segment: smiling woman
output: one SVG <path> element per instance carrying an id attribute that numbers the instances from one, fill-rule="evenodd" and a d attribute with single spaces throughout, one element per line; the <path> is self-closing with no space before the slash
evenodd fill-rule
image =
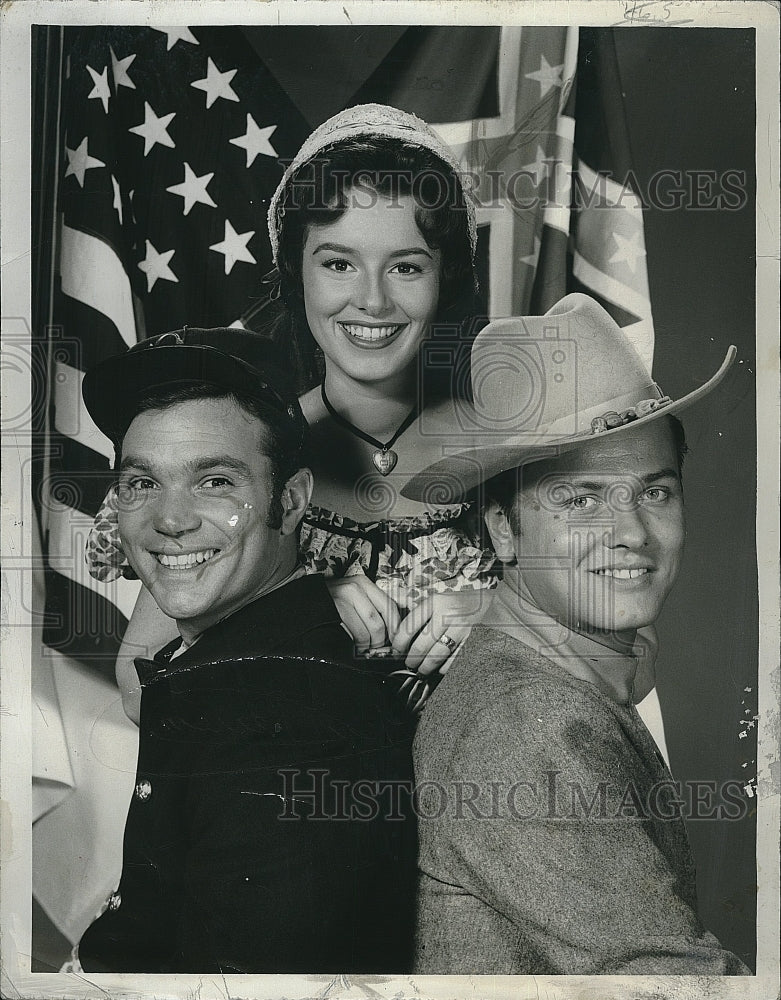
<path id="1" fill-rule="evenodd" d="M 439 441 L 423 433 L 416 417 L 432 397 L 448 399 L 457 388 L 458 348 L 451 353 L 456 366 L 433 367 L 423 362 L 423 346 L 447 325 L 453 343 L 468 351 L 467 324 L 476 311 L 474 207 L 460 180 L 456 160 L 432 130 L 416 117 L 380 105 L 349 109 L 323 125 L 309 139 L 286 172 L 269 207 L 269 232 L 277 266 L 276 290 L 284 309 L 273 325 L 275 334 L 298 344 L 301 358 L 314 354 L 319 381 L 300 400 L 312 432 L 311 462 L 315 480 L 313 503 L 304 521 L 301 544 L 309 566 L 332 577 L 331 593 L 359 646 L 389 650 L 424 675 L 442 667 L 468 632 L 469 621 L 479 615 L 484 590 L 494 585 L 493 553 L 482 548 L 468 505 L 436 506 L 402 498 L 399 486 L 435 455 Z"/>
<path id="2" fill-rule="evenodd" d="M 332 577 L 331 593 L 360 646 L 391 647 L 412 668 L 426 674 L 442 666 L 468 631 L 468 621 L 479 612 L 482 592 L 494 584 L 493 553 L 483 549 L 467 504 L 444 507 L 408 500 L 400 495 L 400 485 L 434 455 L 438 442 L 421 431 L 417 416 L 432 397 L 447 399 L 460 388 L 456 374 L 460 352 L 469 350 L 468 326 L 477 308 L 474 260 L 476 229 L 473 204 L 462 185 L 453 154 L 423 121 L 392 108 L 373 105 L 349 109 L 324 124 L 308 139 L 282 179 L 269 209 L 269 231 L 276 264 L 275 292 L 284 308 L 272 325 L 275 334 L 297 344 L 304 371 L 307 357 L 314 357 L 315 384 L 300 400 L 312 432 L 313 504 L 304 521 L 301 543 L 309 565 Z M 447 328 L 452 365 L 434 366 L 424 363 L 423 347 Z"/>
<path id="3" fill-rule="evenodd" d="M 353 203 L 338 220 L 328 225 L 310 225 L 303 249 L 302 274 L 307 324 L 315 340 L 327 359 L 326 381 L 333 397 L 338 398 L 352 381 L 371 383 L 415 381 L 420 347 L 438 305 L 441 261 L 441 251 L 428 247 L 415 222 L 415 202 L 409 194 L 395 201 L 378 194 L 365 208 Z"/>
<path id="4" fill-rule="evenodd" d="M 302 527 L 299 552 L 306 572 L 326 575 L 330 594 L 360 654 L 392 656 L 411 672 L 411 704 L 418 704 L 428 691 L 424 678 L 445 666 L 482 611 L 485 592 L 496 584 L 494 552 L 485 548 L 469 503 L 442 506 L 401 496 L 401 484 L 439 457 L 437 438 L 422 431 L 417 416 L 432 397 L 446 402 L 460 387 L 456 374 L 462 352 L 468 354 L 477 300 L 474 261 L 476 230 L 474 207 L 460 180 L 457 161 L 431 128 L 413 115 L 380 105 L 364 105 L 344 111 L 317 128 L 288 167 L 269 207 L 269 232 L 276 268 L 271 274 L 265 334 L 294 353 L 304 392 L 300 403 L 310 428 L 308 463 L 314 475 L 314 493 Z M 172 624 L 143 590 L 117 662 L 128 710 L 133 716 L 133 656 L 140 648 L 161 646 L 172 634 Z M 118 539 L 111 499 L 101 512 L 87 551 L 92 573 L 102 579 L 132 573 Z M 449 365 L 425 364 L 424 348 L 445 330 L 452 357 Z"/>
<path id="5" fill-rule="evenodd" d="M 476 303 L 473 261 L 476 239 L 474 212 L 468 195 L 463 189 L 451 153 L 422 122 L 400 112 L 373 106 L 349 110 L 326 123 L 307 141 L 277 190 L 269 213 L 271 241 L 278 270 L 279 292 L 285 305 L 283 322 L 307 355 L 314 332 L 310 307 L 312 296 L 305 273 L 314 232 L 320 233 L 320 241 L 336 246 L 333 266 L 347 273 L 351 262 L 338 263 L 343 250 L 360 250 L 352 241 L 369 238 L 365 246 L 376 256 L 383 242 L 390 258 L 388 278 L 395 263 L 397 276 L 413 277 L 426 259 L 439 281 L 425 318 L 428 323 L 461 325 L 474 314 Z M 372 315 L 372 306 L 384 309 L 382 285 L 376 283 L 367 302 L 357 302 L 363 321 L 383 318 Z M 384 229 L 390 224 L 396 232 Z"/>

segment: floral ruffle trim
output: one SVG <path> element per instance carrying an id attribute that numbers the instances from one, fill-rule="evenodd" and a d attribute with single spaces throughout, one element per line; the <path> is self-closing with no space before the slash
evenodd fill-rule
<path id="1" fill-rule="evenodd" d="M 310 506 L 305 517 L 301 535 L 301 557 L 307 573 L 341 577 L 370 571 L 380 587 L 403 607 L 411 607 L 431 593 L 485 589 L 496 585 L 495 553 L 481 546 L 468 503 L 413 516 L 368 523 L 361 523 L 323 508 Z M 105 498 L 88 537 L 85 555 L 90 575 L 102 582 L 110 582 L 119 578 L 138 579 L 128 563 L 119 537 L 116 492 L 112 489 Z"/>
<path id="2" fill-rule="evenodd" d="M 492 588 L 499 579 L 492 570 L 497 559 L 493 551 L 482 547 L 476 531 L 470 524 L 470 505 L 462 504 L 457 507 L 412 517 L 362 524 L 321 508 L 310 508 L 305 518 L 301 538 L 302 557 L 307 572 L 338 578 L 367 572 L 379 586 L 402 607 L 410 608 L 432 593 L 459 592 Z"/>
<path id="3" fill-rule="evenodd" d="M 387 533 L 409 533 L 424 534 L 460 520 L 473 509 L 471 503 L 461 503 L 414 515 L 366 522 L 359 522 L 349 517 L 311 503 L 305 515 L 304 522 L 317 528 L 328 529 L 348 535 L 366 535 L 375 530 L 381 530 Z"/>
<path id="4" fill-rule="evenodd" d="M 90 575 L 101 582 L 111 582 L 122 577 L 133 580 L 138 579 L 137 575 L 127 561 L 120 539 L 118 527 L 118 501 L 116 491 L 113 487 L 106 496 L 96 516 L 88 537 L 85 550 L 85 557 Z"/>

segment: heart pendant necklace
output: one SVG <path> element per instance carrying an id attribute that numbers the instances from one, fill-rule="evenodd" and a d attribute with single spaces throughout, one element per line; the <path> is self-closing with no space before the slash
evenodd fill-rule
<path id="1" fill-rule="evenodd" d="M 390 439 L 384 443 L 364 432 L 349 421 L 336 411 L 327 396 L 324 383 L 321 386 L 321 394 L 323 402 L 333 420 L 339 425 L 355 436 L 365 441 L 376 449 L 372 455 L 372 460 L 375 467 L 382 476 L 388 476 L 395 467 L 398 461 L 398 455 L 392 446 L 400 436 L 413 422 L 417 418 L 420 407 L 416 404 Z"/>

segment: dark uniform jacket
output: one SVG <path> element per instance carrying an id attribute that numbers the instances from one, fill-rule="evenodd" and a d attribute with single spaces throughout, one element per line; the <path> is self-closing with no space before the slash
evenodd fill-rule
<path id="1" fill-rule="evenodd" d="M 379 669 L 350 663 L 351 645 L 321 578 L 307 575 L 257 600 L 206 631 L 186 652 L 168 662 L 165 647 L 154 661 L 137 660 L 142 689 L 137 783 L 126 823 L 121 883 L 102 916 L 86 931 L 78 948 L 85 972 L 401 972 L 410 968 L 414 897 L 415 833 L 410 804 L 412 723 Z"/>

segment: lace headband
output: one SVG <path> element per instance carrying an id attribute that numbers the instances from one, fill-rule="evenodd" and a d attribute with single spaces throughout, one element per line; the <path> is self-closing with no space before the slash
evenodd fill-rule
<path id="1" fill-rule="evenodd" d="M 345 139 L 363 136 L 388 136 L 430 150 L 451 168 L 459 179 L 464 195 L 472 259 L 476 253 L 477 233 L 474 202 L 462 179 L 459 162 L 452 151 L 426 122 L 414 115 L 389 106 L 377 104 L 366 104 L 348 108 L 323 123 L 309 136 L 285 172 L 271 200 L 268 215 L 268 228 L 274 263 L 277 263 L 282 225 L 282 195 L 291 175 L 300 167 L 320 153 Z"/>

